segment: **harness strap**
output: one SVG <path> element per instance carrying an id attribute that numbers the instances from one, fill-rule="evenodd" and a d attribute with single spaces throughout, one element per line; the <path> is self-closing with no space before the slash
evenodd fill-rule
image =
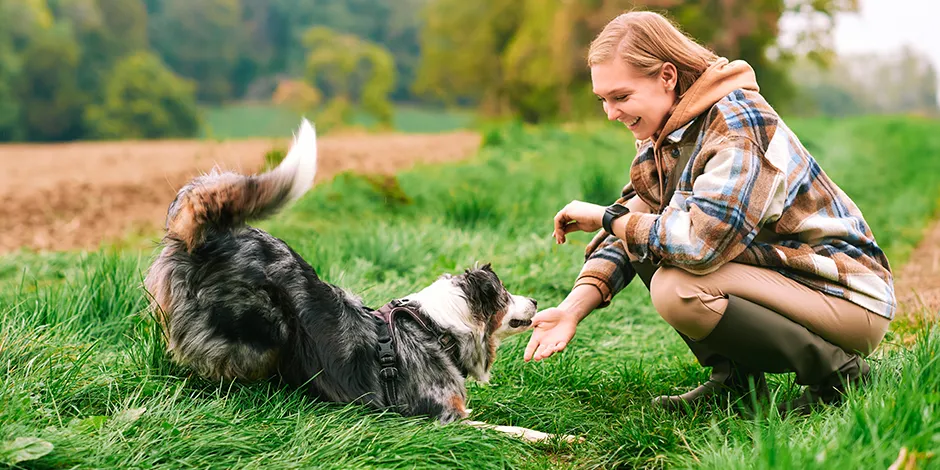
<path id="1" fill-rule="evenodd" d="M 391 405 L 397 402 L 396 380 L 398 375 L 397 360 L 392 344 L 389 323 L 382 321 L 378 323 L 378 340 L 377 351 L 381 369 L 379 375 L 382 382 L 385 395 L 387 402 Z"/>
<path id="2" fill-rule="evenodd" d="M 413 307 L 409 306 L 410 301 L 406 299 L 395 299 L 372 313 L 378 318 L 377 327 L 377 354 L 381 368 L 379 375 L 383 385 L 386 401 L 390 406 L 397 406 L 397 391 L 396 387 L 398 374 L 399 374 L 397 357 L 392 344 L 395 325 L 395 314 L 404 312 L 417 322 L 422 328 L 431 333 L 435 333 Z M 450 355 L 456 344 L 451 338 L 444 338 L 448 335 L 439 335 L 438 340 L 442 348 Z"/>

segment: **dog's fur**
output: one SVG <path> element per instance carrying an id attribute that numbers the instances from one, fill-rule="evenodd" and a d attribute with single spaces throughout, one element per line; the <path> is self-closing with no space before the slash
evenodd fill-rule
<path id="1" fill-rule="evenodd" d="M 271 215 L 303 195 L 312 185 L 316 170 L 317 154 L 315 130 L 305 119 L 284 161 L 275 169 L 255 177 L 216 171 L 196 178 L 180 190 L 168 210 L 163 248 L 147 273 L 144 285 L 153 298 L 152 308 L 168 342 L 167 347 L 173 359 L 209 379 L 251 381 L 275 377 L 293 387 L 302 387 L 323 400 L 346 403 L 357 402 L 379 409 L 393 408 L 405 415 L 429 415 L 445 423 L 466 417 L 465 374 L 486 383 L 501 338 L 527 330 L 537 307 L 534 300 L 508 293 L 489 265 L 468 270 L 458 276 L 443 275 L 431 285 L 407 296 L 430 322 L 431 333 L 408 316 L 399 315 L 391 336 L 398 359 L 397 403 L 390 403 L 383 391 L 377 354 L 376 316 L 358 297 L 319 279 L 314 269 L 284 242 L 245 223 Z M 457 351 L 449 355 L 438 341 L 438 333 L 455 339 Z"/>

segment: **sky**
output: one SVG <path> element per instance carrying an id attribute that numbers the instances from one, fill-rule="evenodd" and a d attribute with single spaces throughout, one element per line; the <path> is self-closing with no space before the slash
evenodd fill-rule
<path id="1" fill-rule="evenodd" d="M 836 16 L 833 36 L 835 49 L 839 53 L 875 52 L 886 52 L 898 49 L 906 44 L 930 57 L 936 70 L 940 71 L 940 0 L 859 0 L 860 12 L 849 14 L 840 14 Z"/>

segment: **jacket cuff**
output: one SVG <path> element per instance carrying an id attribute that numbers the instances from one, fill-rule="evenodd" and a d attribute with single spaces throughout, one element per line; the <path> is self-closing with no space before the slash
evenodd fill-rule
<path id="1" fill-rule="evenodd" d="M 601 304 L 595 308 L 599 309 L 609 306 L 612 299 L 612 291 L 606 279 L 604 278 L 602 273 L 600 273 L 588 270 L 582 270 L 574 285 L 574 288 L 584 285 L 588 285 L 597 289 L 601 297 Z"/>
<path id="2" fill-rule="evenodd" d="M 661 215 L 656 214 L 640 213 L 630 213 L 624 216 L 626 224 L 623 240 L 628 241 L 627 246 L 627 250 L 636 258 L 638 262 L 644 262 L 650 260 L 653 255 L 652 251 L 649 245 L 650 241 L 654 236 L 652 232 L 656 223 Z"/>

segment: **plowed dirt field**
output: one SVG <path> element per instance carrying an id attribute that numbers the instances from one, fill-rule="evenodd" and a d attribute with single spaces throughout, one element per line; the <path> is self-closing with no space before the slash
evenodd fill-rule
<path id="1" fill-rule="evenodd" d="M 0 145 L 0 254 L 23 248 L 40 251 L 90 249 L 134 233 L 148 233 L 162 227 L 167 207 L 179 187 L 195 175 L 211 170 L 215 166 L 253 174 L 262 167 L 265 153 L 272 149 L 284 149 L 291 142 L 290 135 L 281 140 L 267 139 L 218 142 L 204 141 L 138 141 Z M 433 163 L 459 160 L 472 155 L 479 146 L 480 136 L 470 131 L 439 134 L 383 134 L 323 136 L 318 141 L 319 155 L 317 180 L 321 181 L 347 170 L 363 173 L 387 174 L 410 167 L 416 163 Z"/>

